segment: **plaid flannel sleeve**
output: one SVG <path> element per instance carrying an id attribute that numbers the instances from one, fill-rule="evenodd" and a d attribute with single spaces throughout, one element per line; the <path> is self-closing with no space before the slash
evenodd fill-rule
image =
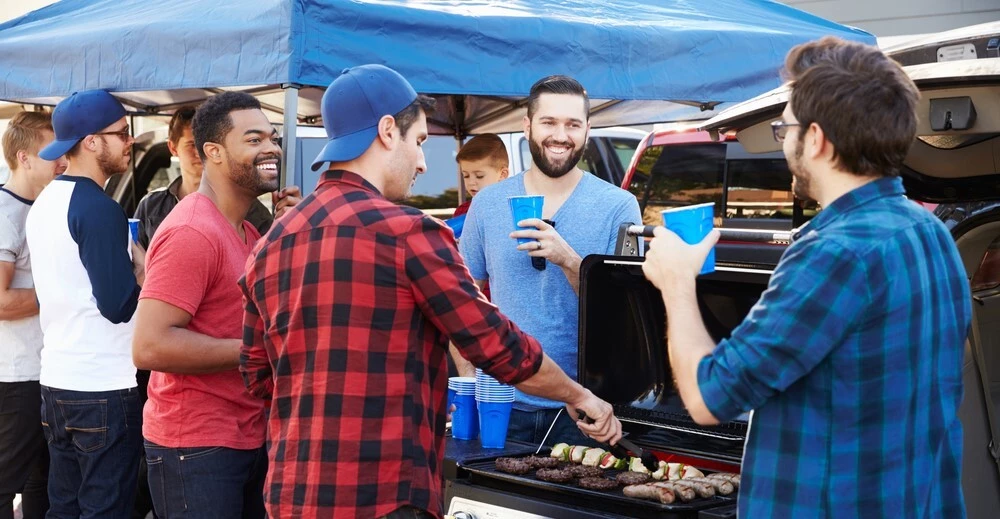
<path id="1" fill-rule="evenodd" d="M 450 230 L 440 222 L 425 216 L 418 221 L 406 236 L 405 270 L 410 281 L 416 302 L 426 317 L 449 338 L 465 358 L 502 382 L 515 385 L 531 376 L 541 367 L 542 351 L 537 341 L 518 328 L 487 301 L 476 286 L 457 249 Z"/>
<path id="2" fill-rule="evenodd" d="M 858 325 L 871 298 L 865 264 L 855 253 L 832 240 L 821 240 L 817 238 L 795 244 L 787 252 L 760 299 L 743 322 L 705 358 L 698 365 L 698 382 L 705 404 L 718 420 L 727 421 L 744 412 L 758 407 L 778 392 L 783 391 L 812 370 Z"/>
<path id="3" fill-rule="evenodd" d="M 274 384 L 269 356 L 264 346 L 264 325 L 251 288 L 255 272 L 255 256 L 251 256 L 248 262 L 248 272 L 239 282 L 244 299 L 243 342 L 241 349 L 239 369 L 249 393 L 261 399 L 270 399 L 272 395 Z"/>

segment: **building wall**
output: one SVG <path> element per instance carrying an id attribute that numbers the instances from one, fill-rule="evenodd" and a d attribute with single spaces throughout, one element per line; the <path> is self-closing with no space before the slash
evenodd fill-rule
<path id="1" fill-rule="evenodd" d="M 992 21 L 1000 20 L 1000 0 L 784 0 L 783 3 L 830 20 L 860 28 L 880 37 L 932 33 Z"/>

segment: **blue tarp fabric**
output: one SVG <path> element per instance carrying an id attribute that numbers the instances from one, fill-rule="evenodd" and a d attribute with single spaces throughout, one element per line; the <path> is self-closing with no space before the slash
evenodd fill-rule
<path id="1" fill-rule="evenodd" d="M 524 97 L 534 80 L 561 72 L 578 78 L 594 99 L 732 102 L 746 99 L 779 85 L 777 72 L 790 46 L 829 34 L 874 44 L 872 36 L 767 0 L 502 0 L 211 0 L 65 0 L 0 25 L 0 55 L 2 59 L 0 99 L 15 100 L 64 96 L 74 91 L 100 87 L 119 92 L 262 85 L 325 86 L 346 67 L 367 63 L 382 63 L 399 70 L 421 93 Z"/>

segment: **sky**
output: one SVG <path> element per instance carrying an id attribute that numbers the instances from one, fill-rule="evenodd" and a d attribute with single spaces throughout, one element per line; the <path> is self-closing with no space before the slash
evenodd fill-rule
<path id="1" fill-rule="evenodd" d="M 0 0 L 0 21 L 6 21 L 22 15 L 55 2 L 52 0 Z"/>

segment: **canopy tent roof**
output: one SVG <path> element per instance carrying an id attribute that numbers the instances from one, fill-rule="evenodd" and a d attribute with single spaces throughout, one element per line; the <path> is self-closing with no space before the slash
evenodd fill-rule
<path id="1" fill-rule="evenodd" d="M 75 91 L 96 88 L 112 90 L 133 112 L 168 113 L 180 105 L 196 103 L 221 90 L 242 90 L 256 94 L 276 120 L 292 109 L 299 123 L 318 123 L 322 89 L 346 67 L 367 63 L 383 63 L 401 72 L 419 91 L 439 98 L 431 132 L 449 134 L 519 131 L 525 96 L 535 80 L 550 74 L 569 74 L 582 82 L 592 98 L 594 127 L 706 118 L 716 105 L 741 101 L 779 85 L 778 70 L 789 47 L 828 34 L 873 43 L 872 36 L 768 0 L 717 0 L 709 3 L 684 0 L 256 0 L 252 2 L 187 0 L 152 2 L 145 0 L 64 0 L 0 25 L 0 55 L 4 56 L 0 100 L 49 105 Z M 286 103 L 287 86 L 298 87 L 295 103 Z"/>

